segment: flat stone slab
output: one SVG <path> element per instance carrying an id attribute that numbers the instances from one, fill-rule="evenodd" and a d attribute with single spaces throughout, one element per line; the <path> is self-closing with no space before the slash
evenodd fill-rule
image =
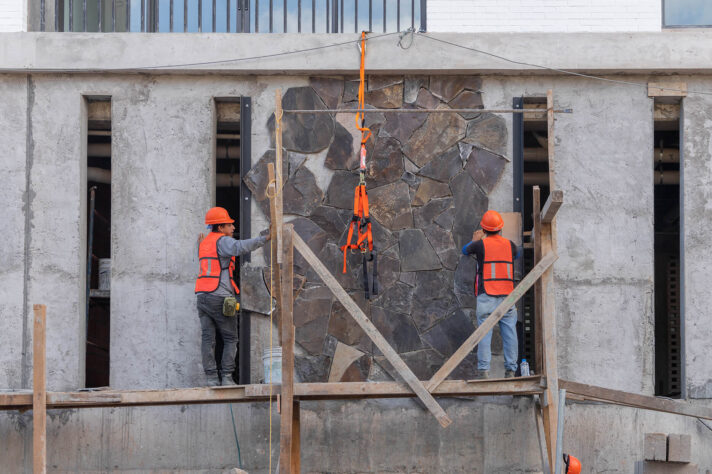
<path id="1" fill-rule="evenodd" d="M 423 178 L 420 182 L 414 197 L 410 203 L 414 206 L 421 206 L 427 203 L 432 199 L 437 198 L 446 197 L 451 195 L 450 189 L 447 183 L 440 182 L 427 178 Z"/>
<path id="2" fill-rule="evenodd" d="M 488 194 L 492 191 L 499 181 L 503 173 L 507 160 L 500 156 L 483 149 L 474 148 L 469 156 L 465 169 L 476 183 Z"/>
<path id="3" fill-rule="evenodd" d="M 344 81 L 342 78 L 320 77 L 310 77 L 309 81 L 311 86 L 329 109 L 337 108 L 343 95 L 344 87 Z"/>
<path id="4" fill-rule="evenodd" d="M 367 184 L 373 187 L 376 187 L 398 181 L 404 172 L 403 154 L 401 150 L 400 144 L 395 138 L 379 137 L 371 154 L 367 159 Z"/>
<path id="5" fill-rule="evenodd" d="M 270 310 L 270 303 L 271 299 L 266 285 L 263 276 L 262 268 L 243 265 L 240 269 L 240 290 L 241 288 L 240 301 L 241 307 L 245 310 L 264 314 L 268 314 Z"/>
<path id="6" fill-rule="evenodd" d="M 464 90 L 457 95 L 448 105 L 454 109 L 479 109 L 483 108 L 482 96 L 480 92 L 475 92 L 467 90 Z M 478 117 L 482 114 L 475 112 L 471 112 L 467 113 L 460 113 L 461 116 L 466 119 L 473 119 Z"/>
<path id="7" fill-rule="evenodd" d="M 415 271 L 436 270 L 441 268 L 441 264 L 437 254 L 421 229 L 407 229 L 400 232 L 399 237 L 399 242 L 401 262 L 401 270 L 406 272 Z"/>
<path id="8" fill-rule="evenodd" d="M 284 113 L 282 120 L 282 139 L 283 147 L 289 150 L 304 153 L 315 153 L 327 148 L 331 142 L 334 134 L 334 118 L 329 114 L 320 113 L 310 114 L 294 114 Z M 282 98 L 282 105 L 284 110 L 324 110 L 328 108 L 312 87 L 301 87 L 289 88 Z M 267 124 L 270 135 L 274 137 L 275 121 L 274 114 L 269 119 Z"/>
<path id="9" fill-rule="evenodd" d="M 465 89 L 473 91 L 479 91 L 482 86 L 482 79 L 476 76 L 458 76 L 439 75 L 430 77 L 430 89 L 431 93 L 445 101 L 449 102 Z"/>
<path id="10" fill-rule="evenodd" d="M 463 166 L 460 154 L 460 150 L 458 146 L 454 146 L 434 158 L 419 170 L 418 174 L 438 181 L 446 183 L 462 170 Z"/>
<path id="11" fill-rule="evenodd" d="M 354 147 L 354 139 L 352 133 L 348 131 L 345 127 L 336 121 L 335 128 L 334 138 L 327 153 L 324 164 L 327 168 L 335 170 L 350 170 L 358 167 L 358 159 Z"/>
<path id="12" fill-rule="evenodd" d="M 506 122 L 501 116 L 485 113 L 479 119 L 469 122 L 467 129 L 467 134 L 463 141 L 479 147 L 487 149 L 499 154 L 504 154 L 506 150 L 507 140 L 507 133 Z"/>
<path id="13" fill-rule="evenodd" d="M 368 191 L 369 197 L 370 213 L 382 224 L 391 231 L 409 228 L 413 226 L 413 219 L 410 204 L 410 197 L 408 185 L 402 181 L 398 181 L 393 183 L 378 187 Z"/>
<path id="14" fill-rule="evenodd" d="M 423 339 L 432 347 L 445 357 L 451 356 L 471 334 L 475 331 L 475 327 L 463 311 L 457 310 L 452 314 L 439 322 L 423 335 Z"/>
<path id="15" fill-rule="evenodd" d="M 488 207 L 488 198 L 467 172 L 463 171 L 456 176 L 450 183 L 450 187 L 452 192 L 455 212 L 453 228 L 453 236 L 457 248 L 461 248 L 463 245 L 471 240 L 472 234 L 479 226 L 480 219 Z"/>
<path id="16" fill-rule="evenodd" d="M 283 188 L 283 212 L 286 214 L 295 214 L 303 216 L 309 216 L 321 203 L 324 197 L 322 190 L 320 189 L 312 172 L 307 168 L 303 166 L 298 169 L 293 176 L 288 179 Z"/>
<path id="17" fill-rule="evenodd" d="M 430 114 L 423 125 L 414 133 L 409 141 L 404 147 L 403 151 L 414 163 L 420 167 L 427 165 L 434 157 L 446 151 L 459 141 L 465 137 L 465 133 L 467 129 L 467 123 L 463 118 L 456 114 L 436 113 L 438 114 Z"/>

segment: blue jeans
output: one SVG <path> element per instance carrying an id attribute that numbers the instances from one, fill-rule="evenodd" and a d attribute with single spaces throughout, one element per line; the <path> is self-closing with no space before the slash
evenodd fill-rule
<path id="1" fill-rule="evenodd" d="M 505 369 L 509 370 L 516 371 L 518 366 L 518 343 L 516 330 L 517 316 L 516 307 L 513 306 L 498 322 L 503 343 L 503 348 L 505 363 Z M 483 293 L 477 296 L 477 302 L 476 313 L 478 326 L 482 324 L 487 318 L 507 296 L 491 296 Z M 489 370 L 491 359 L 491 345 L 492 331 L 489 331 L 477 346 L 478 366 L 478 370 Z"/>

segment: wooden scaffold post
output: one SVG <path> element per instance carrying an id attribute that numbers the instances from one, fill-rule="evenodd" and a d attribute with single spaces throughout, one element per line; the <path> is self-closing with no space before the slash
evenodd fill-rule
<path id="1" fill-rule="evenodd" d="M 47 398 L 46 389 L 46 306 L 42 304 L 34 304 L 33 309 L 34 315 L 33 338 L 33 453 L 33 473 L 38 474 L 44 474 L 46 470 L 46 402 Z"/>

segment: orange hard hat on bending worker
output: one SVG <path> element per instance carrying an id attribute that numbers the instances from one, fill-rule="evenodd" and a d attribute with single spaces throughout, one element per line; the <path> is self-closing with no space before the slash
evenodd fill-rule
<path id="1" fill-rule="evenodd" d="M 565 467 L 565 474 L 580 474 L 581 470 L 581 464 L 579 460 L 573 456 L 568 454 L 563 454 L 564 461 Z"/>
<path id="2" fill-rule="evenodd" d="M 484 214 L 481 220 L 480 224 L 483 230 L 491 232 L 497 232 L 503 228 L 504 222 L 500 214 L 496 211 L 492 210 L 487 210 Z"/>
<path id="3" fill-rule="evenodd" d="M 227 210 L 221 207 L 213 207 L 206 212 L 205 219 L 205 224 L 209 225 L 220 224 L 225 224 L 234 223 L 235 221 L 231 219 Z"/>

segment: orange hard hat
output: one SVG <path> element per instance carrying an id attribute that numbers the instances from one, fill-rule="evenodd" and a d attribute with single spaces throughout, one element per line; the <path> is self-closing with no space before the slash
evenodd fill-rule
<path id="1" fill-rule="evenodd" d="M 494 232 L 501 230 L 503 228 L 504 222 L 500 214 L 496 211 L 492 210 L 487 210 L 483 216 L 480 224 L 482 228 L 487 231 Z"/>
<path id="2" fill-rule="evenodd" d="M 566 469 L 564 474 L 580 474 L 581 470 L 581 464 L 579 460 L 573 456 L 567 454 L 563 454 L 564 461 Z"/>
<path id="3" fill-rule="evenodd" d="M 235 221 L 231 219 L 227 210 L 221 207 L 213 207 L 206 212 L 205 219 L 205 224 L 210 225 L 215 224 L 219 224 L 234 223 Z"/>

